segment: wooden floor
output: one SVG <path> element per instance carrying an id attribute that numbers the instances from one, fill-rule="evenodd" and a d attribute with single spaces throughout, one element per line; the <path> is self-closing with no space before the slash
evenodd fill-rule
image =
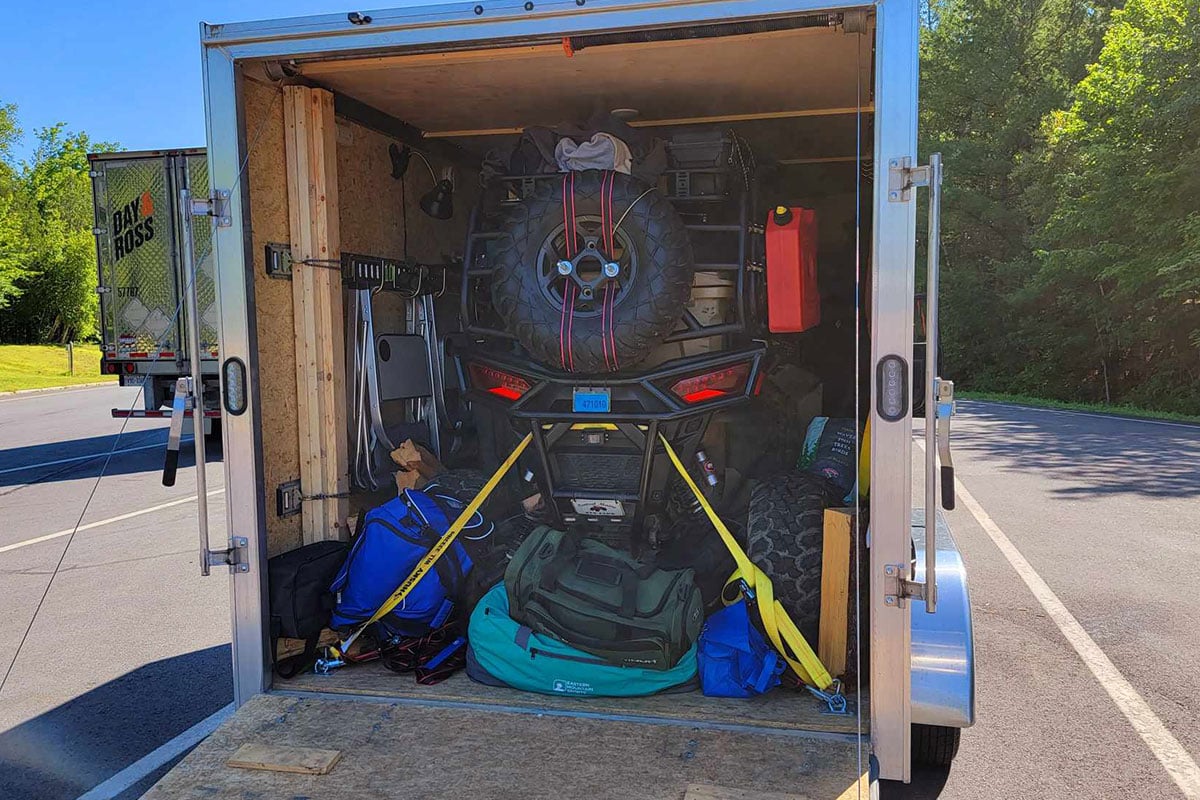
<path id="1" fill-rule="evenodd" d="M 631 800 L 854 800 L 868 797 L 866 743 L 849 736 L 809 736 L 798 732 L 701 728 L 680 724 L 507 712 L 503 710 L 415 704 L 401 699 L 377 700 L 266 694 L 252 699 L 144 795 L 150 800 L 185 798 L 376 798 L 558 800 Z M 226 763 L 245 744 L 271 745 L 274 753 L 313 748 L 339 753 L 328 775 L 235 768 Z"/>
<path id="2" fill-rule="evenodd" d="M 461 670 L 442 683 L 432 686 L 419 686 L 412 676 L 393 673 L 377 663 L 344 667 L 328 675 L 306 673 L 288 681 L 276 680 L 275 690 L 331 693 L 433 702 L 443 704 L 500 706 L 516 710 L 561 714 L 598 715 L 689 722 L 719 726 L 742 726 L 782 731 L 854 734 L 858 729 L 856 696 L 849 697 L 849 715 L 832 715 L 825 713 L 825 705 L 806 691 L 777 688 L 766 695 L 750 699 L 709 698 L 697 692 L 634 698 L 586 698 L 544 695 L 482 685 L 471 681 Z M 862 734 L 869 733 L 865 711 L 870 705 L 864 693 Z"/>

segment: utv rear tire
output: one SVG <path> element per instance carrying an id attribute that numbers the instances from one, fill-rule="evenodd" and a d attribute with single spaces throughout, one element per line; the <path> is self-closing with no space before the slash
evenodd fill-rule
<path id="1" fill-rule="evenodd" d="M 824 509 L 832 503 L 831 488 L 824 478 L 804 473 L 790 472 L 769 478 L 756 485 L 751 495 L 748 522 L 748 556 L 771 579 L 775 595 L 811 646 L 817 642 L 820 611 Z"/>
<path id="2" fill-rule="evenodd" d="M 913 763 L 928 767 L 949 768 L 958 751 L 961 738 L 961 729 L 957 728 L 913 723 L 911 727 L 911 752 Z"/>
<path id="3" fill-rule="evenodd" d="M 611 214 L 620 224 L 622 278 L 604 287 L 620 286 L 610 313 L 611 321 L 607 335 L 597 299 L 572 298 L 569 331 L 564 338 L 563 327 L 567 317 L 562 296 L 568 290 L 566 280 L 549 272 L 553 259 L 569 255 L 555 248 L 557 242 L 565 243 L 564 180 L 541 181 L 535 193 L 514 207 L 496 243 L 495 278 L 492 288 L 492 302 L 508 329 L 535 360 L 554 369 L 593 374 L 634 366 L 675 329 L 690 295 L 694 268 L 692 246 L 686 227 L 668 199 L 628 175 L 593 170 L 568 174 L 574 179 L 574 190 L 566 189 L 576 222 L 594 226 L 601 217 L 602 179 L 612 173 Z M 575 240 L 576 252 L 585 243 L 582 235 Z M 562 281 L 563 289 L 553 291 L 554 281 Z"/>

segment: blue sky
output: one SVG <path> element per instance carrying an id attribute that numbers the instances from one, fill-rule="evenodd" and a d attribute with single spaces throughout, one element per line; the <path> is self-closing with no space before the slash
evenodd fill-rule
<path id="1" fill-rule="evenodd" d="M 198 32 L 200 21 L 224 22 L 285 17 L 417 4 L 421 0 L 376 1 L 364 7 L 347 7 L 335 0 L 208 0 L 204 2 L 113 0 L 55 0 L 44 4 L 23 4 L 20 15 L 11 9 L 1 17 L 0 34 L 0 104 L 16 103 L 26 141 L 16 154 L 19 160 L 31 156 L 34 129 L 65 121 L 70 130 L 87 132 L 94 140 L 113 141 L 126 150 L 204 145 L 203 107 Z"/>

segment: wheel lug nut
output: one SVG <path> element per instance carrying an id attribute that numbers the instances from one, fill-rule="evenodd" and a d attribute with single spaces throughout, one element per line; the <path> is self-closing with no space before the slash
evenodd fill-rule
<path id="1" fill-rule="evenodd" d="M 573 265 L 571 261 L 567 260 L 560 260 L 557 264 L 557 269 L 560 275 L 570 275 L 573 270 Z"/>
<path id="2" fill-rule="evenodd" d="M 619 273 L 619 265 L 615 262 L 609 262 L 604 265 L 604 273 L 607 278 L 615 278 Z"/>

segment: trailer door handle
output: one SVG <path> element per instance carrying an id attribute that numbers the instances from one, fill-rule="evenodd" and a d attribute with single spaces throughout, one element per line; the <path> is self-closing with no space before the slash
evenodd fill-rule
<path id="1" fill-rule="evenodd" d="M 930 154 L 929 166 L 914 171 L 919 171 L 915 185 L 927 184 L 929 188 L 929 212 L 927 249 L 926 324 L 925 427 L 925 547 L 924 551 L 925 607 L 927 613 L 935 613 L 937 600 L 936 577 L 937 486 L 938 482 L 937 458 L 940 447 L 938 428 L 945 427 L 946 455 L 942 463 L 952 471 L 952 465 L 948 459 L 949 411 L 943 420 L 937 405 L 940 385 L 945 383 L 952 399 L 953 384 L 937 377 L 939 333 L 940 221 L 942 170 L 941 153 Z M 953 480 L 948 483 L 951 491 L 949 508 L 953 508 Z M 943 479 L 943 492 L 948 484 Z M 939 412 L 935 420 L 935 408 Z"/>
<path id="2" fill-rule="evenodd" d="M 176 382 L 166 453 L 162 479 L 162 486 L 173 487 L 175 483 L 181 442 L 183 422 L 187 412 L 191 410 L 191 391 L 188 377 L 179 377 Z M 198 431 L 196 435 L 203 436 L 202 431 Z"/>

